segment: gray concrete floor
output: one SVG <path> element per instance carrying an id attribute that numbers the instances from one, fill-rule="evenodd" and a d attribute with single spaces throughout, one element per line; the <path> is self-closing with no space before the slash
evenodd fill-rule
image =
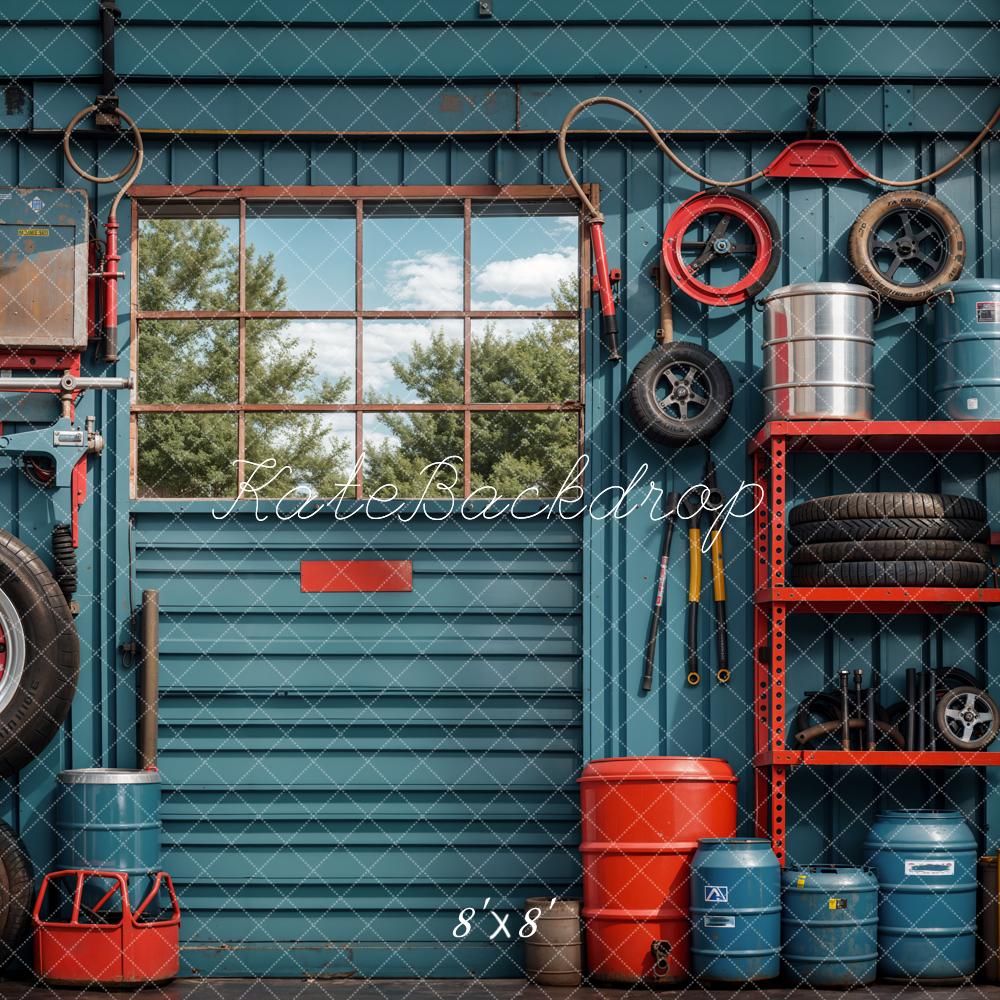
<path id="1" fill-rule="evenodd" d="M 57 989 L 23 982 L 0 981 L 0 1000 L 53 1000 L 57 998 L 138 997 L 142 1000 L 422 1000 L 427 997 L 436 1000 L 620 1000 L 624 998 L 661 997 L 665 1000 L 746 1000 L 755 997 L 759 1000 L 919 1000 L 1000 1000 L 1000 986 L 972 986 L 924 988 L 883 984 L 847 992 L 782 988 L 705 991 L 691 987 L 666 991 L 607 989 L 588 987 L 556 989 L 532 986 L 520 980 L 281 980 L 199 979 L 183 980 L 137 992 L 84 991 L 66 988 Z"/>

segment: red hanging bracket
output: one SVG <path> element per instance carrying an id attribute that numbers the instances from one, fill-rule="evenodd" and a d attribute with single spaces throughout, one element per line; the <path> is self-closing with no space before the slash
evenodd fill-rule
<path id="1" fill-rule="evenodd" d="M 840 179 L 867 179 L 869 174 L 865 172 L 841 143 L 831 140 L 803 139 L 791 143 L 764 169 L 764 176 L 775 178 Z"/>

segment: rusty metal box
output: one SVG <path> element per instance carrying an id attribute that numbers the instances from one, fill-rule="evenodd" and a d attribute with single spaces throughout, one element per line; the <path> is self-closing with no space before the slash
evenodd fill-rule
<path id="1" fill-rule="evenodd" d="M 83 349 L 87 343 L 88 202 L 85 191 L 73 189 L 0 188 L 0 348 Z"/>

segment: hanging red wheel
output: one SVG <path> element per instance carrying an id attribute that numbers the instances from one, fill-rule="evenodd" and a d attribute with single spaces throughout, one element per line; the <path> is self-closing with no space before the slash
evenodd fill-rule
<path id="1" fill-rule="evenodd" d="M 734 306 L 752 298 L 764 288 L 776 271 L 780 258 L 780 236 L 775 218 L 760 201 L 742 192 L 710 188 L 685 200 L 669 219 L 663 238 L 663 255 L 666 269 L 678 288 L 696 300 L 714 306 Z"/>

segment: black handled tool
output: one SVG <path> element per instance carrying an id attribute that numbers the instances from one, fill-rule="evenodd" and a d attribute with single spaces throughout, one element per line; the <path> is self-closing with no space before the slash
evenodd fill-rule
<path id="1" fill-rule="evenodd" d="M 855 669 L 853 674 L 854 690 L 854 710 L 858 720 L 863 719 L 864 707 L 863 680 L 863 669 Z M 864 749 L 864 734 L 863 730 L 859 730 L 858 735 L 858 749 Z"/>
<path id="2" fill-rule="evenodd" d="M 851 751 L 850 728 L 850 716 L 849 670 L 840 670 L 841 727 L 841 740 L 842 750 Z"/>
<path id="3" fill-rule="evenodd" d="M 688 499 L 685 503 L 685 514 L 688 520 L 688 540 L 689 544 L 688 565 L 689 576 L 688 583 L 688 599 L 686 624 L 687 642 L 687 683 L 692 686 L 697 686 L 700 682 L 700 674 L 698 640 L 698 619 L 702 580 L 700 512 L 700 504 Z"/>
<path id="4" fill-rule="evenodd" d="M 719 683 L 728 683 L 731 677 L 728 656 L 728 634 L 722 530 L 721 525 L 714 530 L 711 540 L 710 548 L 715 618 L 715 630 L 717 653 L 717 679 Z M 716 466 L 710 451 L 706 457 L 704 481 L 710 492 L 706 504 L 710 512 L 720 510 L 725 503 L 725 499 L 718 487 Z"/>
<path id="5" fill-rule="evenodd" d="M 671 542 L 677 515 L 677 508 L 679 501 L 679 493 L 671 492 L 665 496 L 664 509 L 666 520 L 664 535 L 660 555 L 658 576 L 652 615 L 646 649 L 644 669 L 641 682 L 642 691 L 650 691 L 652 687 L 655 655 L 664 598 Z"/>

